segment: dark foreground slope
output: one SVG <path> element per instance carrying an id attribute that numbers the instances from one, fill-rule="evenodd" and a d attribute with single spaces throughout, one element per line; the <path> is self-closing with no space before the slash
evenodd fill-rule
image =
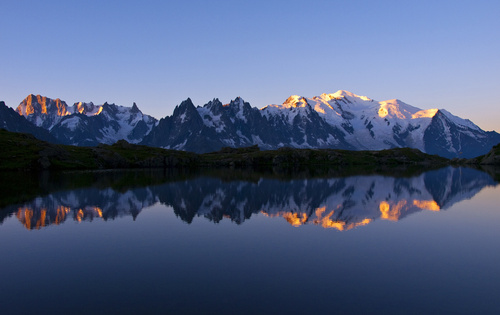
<path id="1" fill-rule="evenodd" d="M 500 166 L 500 144 L 498 144 L 492 148 L 487 154 L 480 156 L 476 158 L 467 160 L 468 165 L 469 164 L 477 164 L 495 166 Z"/>
<path id="2" fill-rule="evenodd" d="M 13 132 L 28 133 L 34 135 L 38 139 L 49 142 L 54 143 L 59 143 L 57 139 L 50 134 L 46 129 L 39 127 L 28 121 L 25 117 L 21 116 L 17 113 L 11 108 L 5 105 L 4 101 L 0 101 L 0 128 L 8 130 Z"/>
<path id="3" fill-rule="evenodd" d="M 196 154 L 180 151 L 167 150 L 130 144 L 125 141 L 119 141 L 113 145 L 100 145 L 96 147 L 83 147 L 53 144 L 38 140 L 30 134 L 13 133 L 0 129 L 0 169 L 5 170 L 24 169 L 28 170 L 37 169 L 98 169 L 164 167 L 189 166 L 196 162 L 197 158 Z"/>
<path id="4" fill-rule="evenodd" d="M 139 145 L 134 145 L 122 140 L 112 145 L 100 145 L 96 147 L 81 147 L 51 144 L 37 139 L 31 135 L 16 133 L 0 130 L 0 169 L 97 169 L 128 168 L 159 168 L 182 167 L 244 167 L 277 166 L 291 167 L 301 165 L 408 165 L 441 166 L 446 164 L 450 161 L 442 157 L 428 155 L 418 150 L 405 148 L 376 151 L 355 151 L 323 149 L 297 149 L 283 148 L 276 150 L 262 151 L 256 146 L 237 149 L 225 148 L 218 152 L 203 154 L 197 154 L 183 151 L 169 150 Z"/>

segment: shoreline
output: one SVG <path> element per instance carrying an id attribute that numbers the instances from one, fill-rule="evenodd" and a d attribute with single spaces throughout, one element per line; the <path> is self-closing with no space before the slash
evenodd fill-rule
<path id="1" fill-rule="evenodd" d="M 301 149 L 284 147 L 276 150 L 260 150 L 258 146 L 239 148 L 224 148 L 216 152 L 200 154 L 184 151 L 179 151 L 132 144 L 121 140 L 112 145 L 101 144 L 95 147 L 82 147 L 53 144 L 39 140 L 29 134 L 16 133 L 0 130 L 0 144 L 3 149 L 0 153 L 0 170 L 90 170 L 156 168 L 226 168 L 239 169 L 243 168 L 270 169 L 278 167 L 291 169 L 300 168 L 363 167 L 367 168 L 402 167 L 414 166 L 432 168 L 448 166 L 500 165 L 500 145 L 496 146 L 486 155 L 470 159 L 449 159 L 435 155 L 430 155 L 422 152 L 417 149 L 405 148 L 399 148 L 377 151 L 355 151 L 331 149 Z"/>

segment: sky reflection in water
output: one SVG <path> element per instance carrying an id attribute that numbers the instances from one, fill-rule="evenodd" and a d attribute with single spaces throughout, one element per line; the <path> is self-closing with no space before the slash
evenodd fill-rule
<path id="1" fill-rule="evenodd" d="M 322 178 L 283 178 L 251 176 L 242 181 L 212 176 L 185 176 L 173 181 L 168 174 L 131 174 L 80 175 L 81 187 L 68 190 L 64 176 L 37 179 L 47 187 L 46 194 L 4 207 L 1 213 L 0 240 L 3 273 L 0 286 L 3 313 L 35 312 L 48 313 L 143 312 L 206 313 L 304 313 L 337 311 L 341 313 L 495 313 L 500 311 L 500 305 L 496 297 L 500 289 L 499 214 L 496 207 L 499 201 L 497 183 L 487 174 L 476 170 L 446 168 L 406 177 L 395 177 L 378 175 Z M 85 176 L 91 176 L 90 185 L 85 184 Z"/>

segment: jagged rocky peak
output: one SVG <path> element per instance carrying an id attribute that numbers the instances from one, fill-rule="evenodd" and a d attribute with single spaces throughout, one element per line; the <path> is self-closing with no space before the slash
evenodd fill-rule
<path id="1" fill-rule="evenodd" d="M 131 113 L 139 113 L 141 112 L 138 107 L 136 103 L 134 102 L 133 101 L 132 110 L 131 108 Z"/>
<path id="2" fill-rule="evenodd" d="M 251 105 L 247 102 L 244 101 L 241 97 L 237 97 L 228 104 L 224 105 L 225 106 L 229 107 L 233 113 L 238 113 L 245 112 L 251 109 Z"/>
<path id="3" fill-rule="evenodd" d="M 198 106 L 197 109 L 201 117 L 206 117 L 204 116 L 208 115 L 218 116 L 224 113 L 227 113 L 223 115 L 232 115 L 241 116 L 241 112 L 246 112 L 252 108 L 250 104 L 246 102 L 240 97 L 236 97 L 235 99 L 226 104 L 222 104 L 222 103 L 217 97 L 207 103 L 203 106 Z"/>
<path id="4" fill-rule="evenodd" d="M 102 111 L 105 112 L 106 112 L 111 115 L 115 115 L 119 112 L 118 107 L 117 105 L 113 103 L 109 104 L 110 103 L 106 102 L 102 105 Z"/>
<path id="5" fill-rule="evenodd" d="M 206 108 L 213 109 L 224 105 L 222 103 L 218 98 L 214 98 L 214 99 L 210 101 L 202 107 L 208 107 Z"/>
<path id="6" fill-rule="evenodd" d="M 221 101 L 217 98 L 214 98 L 214 99 L 210 101 L 206 104 L 203 106 L 198 106 L 197 108 L 200 113 L 201 116 L 205 115 L 209 113 L 211 113 L 216 116 L 221 114 L 224 106 Z"/>
<path id="7" fill-rule="evenodd" d="M 183 111 L 184 111 L 191 108 L 195 108 L 195 107 L 191 99 L 189 98 L 187 98 L 187 99 L 183 101 L 177 107 L 176 105 L 176 109 Z M 175 110 L 174 111 L 175 113 Z"/>
<path id="8" fill-rule="evenodd" d="M 66 103 L 58 98 L 54 100 L 45 96 L 30 94 L 20 103 L 16 110 L 19 114 L 26 117 L 32 114 L 41 115 L 51 115 L 64 116 L 72 113 L 68 111 L 68 107 Z"/>
<path id="9" fill-rule="evenodd" d="M 197 110 L 192 101 L 189 97 L 188 99 L 187 99 L 183 101 L 179 105 L 175 107 L 173 114 L 173 118 L 174 117 L 180 116 L 182 121 L 184 121 L 189 115 L 189 117 L 193 114 L 197 114 Z"/>
<path id="10" fill-rule="evenodd" d="M 222 105 L 222 103 L 218 98 L 214 98 L 214 99 L 208 102 L 207 105 L 210 106 Z"/>
<path id="11" fill-rule="evenodd" d="M 244 105 L 244 100 L 240 97 L 239 96 L 237 97 L 228 104 L 225 106 L 235 107 L 239 108 Z"/>
<path id="12" fill-rule="evenodd" d="M 73 108 L 73 113 L 78 113 L 86 115 L 96 115 L 100 113 L 102 109 L 102 107 L 101 106 L 97 106 L 92 102 L 87 103 L 83 102 L 77 102 L 79 103 L 74 103 Z"/>

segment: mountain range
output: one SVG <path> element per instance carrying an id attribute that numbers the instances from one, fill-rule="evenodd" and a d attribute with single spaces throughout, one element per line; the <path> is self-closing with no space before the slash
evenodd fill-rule
<path id="1" fill-rule="evenodd" d="M 105 103 L 101 105 L 95 105 L 91 102 L 87 103 L 81 102 L 69 106 L 63 101 L 31 94 L 20 103 L 16 110 L 19 115 L 25 117 L 27 121 L 36 126 L 47 130 L 59 143 L 80 146 L 95 146 L 101 143 L 112 144 L 119 140 L 125 140 L 131 143 L 138 143 L 149 133 L 156 123 L 156 119 L 148 115 L 144 115 L 134 102 L 132 108 Z"/>
<path id="2" fill-rule="evenodd" d="M 80 102 L 70 106 L 59 99 L 52 99 L 38 95 L 29 95 L 16 109 L 17 115 L 26 119 L 13 118 L 13 111 L 0 102 L 0 127 L 12 131 L 28 132 L 45 141 L 82 146 L 94 146 L 100 143 L 111 144 L 119 140 L 151 146 L 202 153 L 220 150 L 224 147 L 243 147 L 257 145 L 262 149 L 276 149 L 281 147 L 304 148 L 325 148 L 355 150 L 378 150 L 401 147 L 415 148 L 429 154 L 435 154 L 449 158 L 470 158 L 485 154 L 500 141 L 500 134 L 483 130 L 469 120 L 458 117 L 443 109 L 433 109 L 423 110 L 396 99 L 384 101 L 378 101 L 346 91 L 340 90 L 332 94 L 324 94 L 310 98 L 295 95 L 289 97 L 282 105 L 269 105 L 259 109 L 252 106 L 239 97 L 227 104 L 215 99 L 202 106 L 195 106 L 189 98 L 175 108 L 172 115 L 158 120 L 141 112 L 135 103 L 130 107 L 105 103 L 101 105 Z"/>

